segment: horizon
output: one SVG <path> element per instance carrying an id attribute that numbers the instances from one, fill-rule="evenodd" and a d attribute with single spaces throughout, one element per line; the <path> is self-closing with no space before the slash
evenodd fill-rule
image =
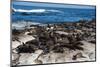
<path id="1" fill-rule="evenodd" d="M 96 9 L 96 7 L 94 6 L 84 5 L 70 4 L 65 4 L 51 3 L 47 3 L 37 2 L 33 2 L 19 1 L 14 1 L 13 0 L 12 5 L 20 5 L 27 6 L 31 6 L 44 7 L 48 7 L 61 8 L 70 8 L 83 9 Z"/>

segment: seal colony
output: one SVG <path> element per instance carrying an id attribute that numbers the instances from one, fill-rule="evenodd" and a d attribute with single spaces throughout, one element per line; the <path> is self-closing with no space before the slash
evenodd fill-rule
<path id="1" fill-rule="evenodd" d="M 96 36 L 96 22 L 94 18 L 93 20 L 89 21 L 85 21 L 83 20 L 73 23 L 68 22 L 56 24 L 49 24 L 43 25 L 39 24 L 37 25 L 31 24 L 27 26 L 27 25 L 23 28 L 25 29 L 17 29 L 15 26 L 12 30 L 12 62 L 13 66 L 20 65 L 40 64 L 48 64 L 55 63 L 72 62 L 89 61 L 95 61 L 95 54 Z"/>

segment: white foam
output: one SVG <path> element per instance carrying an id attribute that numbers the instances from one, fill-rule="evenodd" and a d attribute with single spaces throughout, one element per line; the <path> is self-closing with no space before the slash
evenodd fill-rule
<path id="1" fill-rule="evenodd" d="M 62 11 L 58 10 L 48 10 L 46 11 L 53 12 L 57 12 L 62 13 Z"/>
<path id="2" fill-rule="evenodd" d="M 12 25 L 12 29 L 16 28 L 17 29 L 24 29 L 26 25 L 27 26 L 34 25 L 39 25 L 41 23 L 35 22 L 31 22 L 22 21 L 18 22 L 13 22 Z"/>
<path id="3" fill-rule="evenodd" d="M 49 9 L 51 10 L 47 9 L 33 9 L 31 10 L 19 9 L 12 8 L 12 10 L 14 10 L 16 12 L 28 12 L 37 13 L 50 12 L 60 12 L 61 13 L 63 11 L 57 10 Z"/>
<path id="4" fill-rule="evenodd" d="M 14 8 L 12 9 L 16 12 L 39 12 L 39 13 L 47 11 L 44 9 L 36 9 L 30 10 L 18 9 L 14 9 Z"/>

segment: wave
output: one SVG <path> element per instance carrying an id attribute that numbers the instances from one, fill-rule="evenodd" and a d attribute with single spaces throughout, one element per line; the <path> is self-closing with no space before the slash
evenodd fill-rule
<path id="1" fill-rule="evenodd" d="M 26 26 L 35 25 L 40 25 L 42 23 L 35 22 L 31 22 L 23 21 L 19 21 L 17 22 L 13 22 L 12 25 L 12 29 L 16 28 L 17 29 L 22 29 L 26 27 Z"/>
<path id="2" fill-rule="evenodd" d="M 62 11 L 58 10 L 46 10 L 49 12 L 57 12 L 62 13 Z"/>
<path id="3" fill-rule="evenodd" d="M 16 12 L 27 12 L 38 13 L 51 12 L 57 12 L 61 13 L 63 12 L 59 10 L 49 9 L 33 9 L 31 10 L 19 9 L 12 8 L 13 11 Z"/>

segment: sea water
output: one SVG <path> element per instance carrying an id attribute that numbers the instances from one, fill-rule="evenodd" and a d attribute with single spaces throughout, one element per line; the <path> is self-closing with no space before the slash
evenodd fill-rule
<path id="1" fill-rule="evenodd" d="M 21 5 L 12 5 L 12 9 L 14 10 L 11 15 L 12 21 L 12 23 L 15 22 L 25 21 L 28 22 L 26 21 L 30 22 L 45 23 L 56 23 L 71 22 L 75 22 L 81 20 L 89 20 L 87 21 L 94 19 L 95 19 L 96 16 L 95 13 L 96 10 L 94 9 L 87 9 L 83 8 L 85 9 L 81 8 L 83 9 L 73 8 L 60 8 L 56 7 L 58 8 L 54 7 L 45 7 L 35 6 L 31 6 L 27 5 L 29 6 Z"/>

